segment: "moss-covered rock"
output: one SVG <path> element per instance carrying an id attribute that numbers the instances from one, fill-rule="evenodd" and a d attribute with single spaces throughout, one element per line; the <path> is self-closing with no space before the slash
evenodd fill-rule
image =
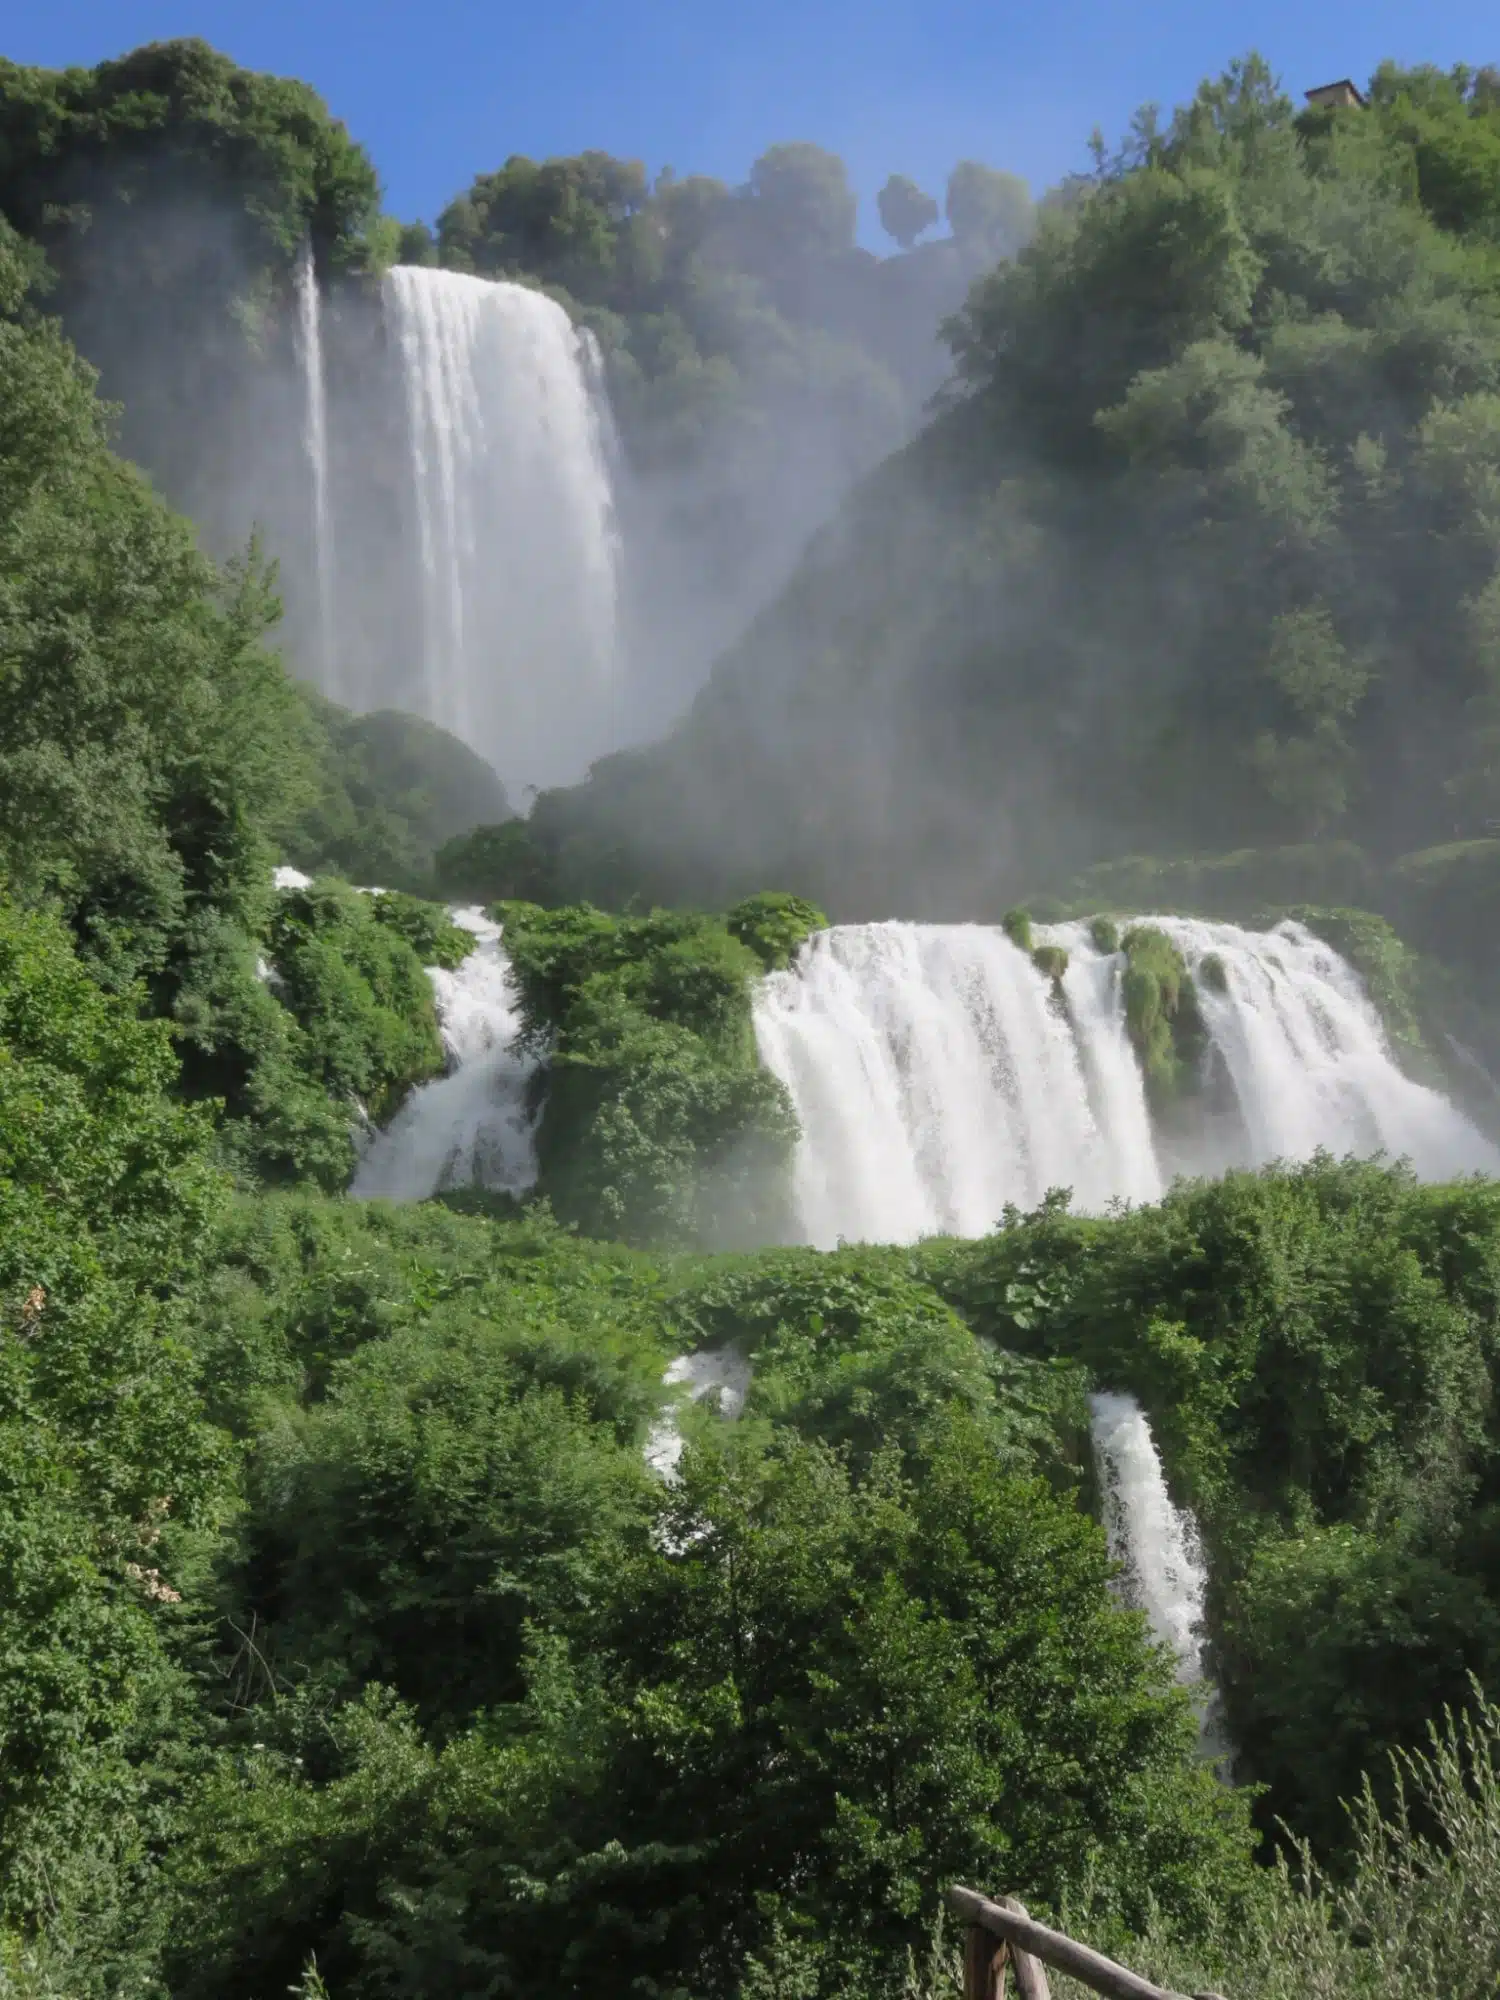
<path id="1" fill-rule="evenodd" d="M 1120 949 L 1120 935 L 1118 926 L 1112 918 L 1101 915 L 1090 919 L 1089 934 L 1095 949 L 1104 954 L 1113 954 Z"/>
<path id="2" fill-rule="evenodd" d="M 1127 1027 L 1140 1060 L 1148 1097 L 1155 1111 L 1164 1113 L 1197 1087 L 1207 1036 L 1192 979 L 1181 953 L 1168 936 L 1154 925 L 1134 926 L 1121 941 L 1127 959 L 1123 988 Z"/>
<path id="3" fill-rule="evenodd" d="M 1002 928 L 1014 944 L 1023 951 L 1030 953 L 1033 948 L 1032 923 L 1029 912 L 1025 908 L 1017 907 L 1006 911 L 1001 920 Z"/>
<path id="4" fill-rule="evenodd" d="M 1034 948 L 1031 953 L 1032 961 L 1039 972 L 1052 981 L 1055 987 L 1060 987 L 1069 965 L 1069 953 L 1066 948 L 1055 944 L 1043 944 Z"/>

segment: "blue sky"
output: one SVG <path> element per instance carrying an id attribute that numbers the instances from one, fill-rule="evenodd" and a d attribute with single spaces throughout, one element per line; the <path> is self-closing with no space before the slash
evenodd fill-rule
<path id="1" fill-rule="evenodd" d="M 1293 89 L 1370 70 L 1386 55 L 1408 62 L 1500 61 L 1500 14 L 1491 1 L 1277 0 L 1230 6 L 1182 0 L 1132 7 L 1096 0 L 1014 6 L 1003 0 L 588 0 L 400 0 L 13 0 L 0 13 L 0 53 L 25 63 L 88 64 L 148 40 L 197 33 L 246 64 L 308 79 L 374 156 L 395 213 L 431 219 L 450 196 L 513 151 L 542 156 L 589 147 L 740 181 L 755 155 L 776 140 L 812 138 L 844 155 L 862 199 L 862 235 L 878 242 L 873 197 L 888 171 L 908 172 L 937 194 L 954 160 L 970 156 L 1021 173 L 1039 188 L 1086 161 L 1086 137 L 1096 123 L 1115 137 L 1142 101 L 1179 102 L 1202 76 L 1255 46 Z"/>

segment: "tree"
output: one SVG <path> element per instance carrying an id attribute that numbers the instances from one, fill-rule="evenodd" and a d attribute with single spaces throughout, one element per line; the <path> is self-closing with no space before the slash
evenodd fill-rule
<path id="1" fill-rule="evenodd" d="M 1029 239 L 1033 224 L 1033 203 L 1027 184 L 1017 176 L 968 160 L 955 166 L 947 183 L 945 214 L 957 240 L 992 257 L 1013 255 Z"/>
<path id="2" fill-rule="evenodd" d="M 877 203 L 882 226 L 903 250 L 910 250 L 921 235 L 939 221 L 938 203 L 906 175 L 892 174 L 879 192 Z"/>
<path id="3" fill-rule="evenodd" d="M 762 256 L 798 265 L 829 260 L 853 248 L 858 205 L 840 157 L 808 141 L 771 146 L 753 165 L 745 193 L 748 207 L 755 219 Z"/>

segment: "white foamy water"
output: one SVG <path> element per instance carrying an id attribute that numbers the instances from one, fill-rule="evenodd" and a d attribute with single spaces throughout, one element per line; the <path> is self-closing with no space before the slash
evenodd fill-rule
<path id="1" fill-rule="evenodd" d="M 1169 1136 L 1155 1131 L 1123 1009 L 1124 954 L 1099 952 L 1083 923 L 1036 928 L 1036 941 L 1064 946 L 1070 958 L 1059 992 L 999 927 L 889 923 L 835 928 L 811 938 L 790 970 L 766 978 L 756 1004 L 756 1033 L 763 1063 L 788 1086 L 803 1131 L 793 1172 L 802 1234 L 819 1247 L 846 1240 L 910 1241 L 931 1233 L 984 1234 L 1010 1203 L 1032 1207 L 1050 1187 L 1069 1187 L 1080 1210 L 1158 1198 L 1172 1170 L 1211 1172 L 1328 1152 L 1407 1157 L 1426 1179 L 1500 1168 L 1498 1152 L 1447 1098 L 1403 1075 L 1355 973 L 1333 950 L 1293 923 L 1268 933 L 1178 918 L 1147 918 L 1174 939 L 1195 974 L 1211 952 L 1223 966 L 1224 991 L 1196 979 L 1205 1025 L 1232 1099 L 1227 1116 L 1204 1100 L 1186 1103 Z"/>
<path id="2" fill-rule="evenodd" d="M 1103 1392 L 1090 1397 L 1092 1436 L 1101 1492 L 1104 1525 L 1111 1553 L 1122 1567 L 1122 1594 L 1136 1608 L 1145 1611 L 1154 1636 L 1171 1650 L 1178 1663 L 1178 1679 L 1188 1685 L 1203 1679 L 1201 1629 L 1207 1575 L 1196 1528 L 1190 1516 L 1173 1505 L 1148 1421 L 1133 1396 Z"/>
<path id="3" fill-rule="evenodd" d="M 501 929 L 476 908 L 453 911 L 453 921 L 477 937 L 476 947 L 456 970 L 429 969 L 449 1072 L 413 1091 L 391 1123 L 369 1146 L 357 1169 L 351 1191 L 357 1197 L 420 1201 L 445 1189 L 473 1185 L 514 1193 L 524 1192 L 537 1178 L 529 1095 L 536 1059 L 519 1044 L 521 1024 L 511 970 L 501 944 Z"/>
<path id="4" fill-rule="evenodd" d="M 713 1391 L 719 1392 L 719 1412 L 726 1420 L 735 1421 L 742 1411 L 750 1387 L 751 1371 L 749 1361 L 731 1344 L 720 1348 L 676 1357 L 664 1372 L 664 1385 L 686 1389 L 688 1401 L 698 1402 Z M 645 1448 L 646 1462 L 666 1481 L 674 1480 L 685 1444 L 673 1410 L 669 1409 L 652 1427 Z"/>
<path id="5" fill-rule="evenodd" d="M 385 308 L 405 386 L 414 520 L 422 590 L 422 672 L 414 706 L 485 756 L 513 788 L 570 781 L 618 738 L 615 668 L 618 553 L 598 359 L 560 306 L 536 290 L 441 270 L 398 266 L 384 278 Z"/>
<path id="6" fill-rule="evenodd" d="M 1173 940 L 1196 975 L 1207 955 L 1216 954 L 1224 969 L 1227 990 L 1220 992 L 1201 976 L 1196 979 L 1200 1008 L 1213 1043 L 1227 1070 L 1245 1135 L 1230 1164 L 1263 1165 L 1277 1159 L 1304 1159 L 1320 1148 L 1333 1154 L 1405 1156 L 1422 1178 L 1437 1179 L 1500 1167 L 1500 1154 L 1444 1095 L 1407 1077 L 1393 1060 L 1382 1024 L 1356 973 L 1337 953 L 1299 924 L 1286 922 L 1269 933 L 1255 933 L 1228 924 L 1166 917 L 1149 919 Z"/>
<path id="7" fill-rule="evenodd" d="M 1033 1204 L 1053 1185 L 1072 1186 L 1082 1206 L 1100 1207 L 1115 1196 L 1152 1200 L 1162 1187 L 1141 1079 L 1126 1037 L 1117 969 L 1089 948 L 1079 925 L 1044 934 L 1073 950 L 1060 1004 L 1050 982 L 997 927 L 882 924 L 836 928 L 813 937 L 790 970 L 765 979 L 756 1005 L 756 1032 L 762 1060 L 789 1088 L 804 1132 L 795 1163 L 795 1195 L 807 1240 L 826 1248 L 842 1237 L 905 1242 L 936 1231 L 978 1235 L 995 1226 L 1006 1203 Z"/>
<path id="8" fill-rule="evenodd" d="M 326 384 L 321 325 L 321 304 L 311 243 L 305 241 L 297 261 L 294 282 L 297 307 L 298 357 L 303 380 L 304 412 L 303 445 L 310 476 L 318 622 L 318 656 L 315 675 L 324 692 L 336 700 L 342 696 L 336 633 L 333 532 L 329 495 L 329 458 Z"/>

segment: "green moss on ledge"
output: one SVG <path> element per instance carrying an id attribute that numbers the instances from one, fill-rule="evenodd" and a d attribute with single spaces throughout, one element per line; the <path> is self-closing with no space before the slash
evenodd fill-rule
<path id="1" fill-rule="evenodd" d="M 1032 961 L 1038 971 L 1051 980 L 1054 986 L 1059 988 L 1068 968 L 1070 955 L 1066 948 L 1055 944 L 1044 944 L 1034 948 L 1031 953 Z"/>
<path id="2" fill-rule="evenodd" d="M 1206 1033 L 1191 976 L 1180 952 L 1167 935 L 1153 925 L 1135 926 L 1122 940 L 1127 963 L 1124 979 L 1124 998 L 1128 1030 L 1141 1063 L 1148 1098 L 1154 1111 L 1163 1113 L 1197 1088 Z"/>
<path id="3" fill-rule="evenodd" d="M 1030 913 L 1024 908 L 1017 907 L 1006 911 L 1001 920 L 1002 928 L 1014 944 L 1023 951 L 1030 953 L 1034 947 Z"/>

